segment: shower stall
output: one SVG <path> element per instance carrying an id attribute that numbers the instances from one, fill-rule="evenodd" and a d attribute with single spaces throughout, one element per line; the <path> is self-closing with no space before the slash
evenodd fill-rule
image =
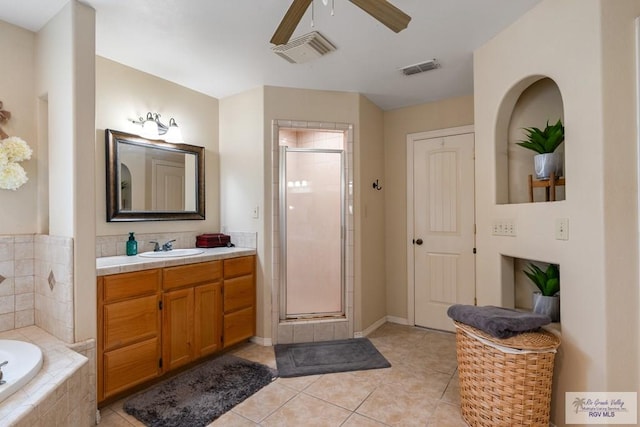
<path id="1" fill-rule="evenodd" d="M 280 199 L 281 261 L 281 319 L 318 318 L 334 316 L 344 316 L 344 231 L 344 194 L 343 151 L 339 149 L 280 147 Z"/>
<path id="2" fill-rule="evenodd" d="M 353 328 L 351 320 L 353 276 L 352 211 L 351 153 L 352 137 L 351 127 L 347 125 L 340 129 L 316 129 L 305 127 L 283 127 L 275 125 L 274 140 L 278 145 L 274 150 L 274 171 L 278 172 L 274 184 L 274 230 L 274 256 L 278 266 L 274 284 L 274 299 L 277 309 L 276 329 L 277 343 L 344 338 L 351 337 Z"/>

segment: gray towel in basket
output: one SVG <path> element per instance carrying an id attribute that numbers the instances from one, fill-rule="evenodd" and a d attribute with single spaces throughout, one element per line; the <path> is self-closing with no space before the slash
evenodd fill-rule
<path id="1" fill-rule="evenodd" d="M 507 338 L 521 333 L 535 330 L 542 326 L 551 323 L 550 317 L 546 315 L 526 312 L 522 312 L 510 309 L 492 306 L 485 306 L 481 307 L 468 305 L 457 304 L 450 307 L 447 312 L 449 317 L 456 321 L 472 326 L 498 338 Z"/>

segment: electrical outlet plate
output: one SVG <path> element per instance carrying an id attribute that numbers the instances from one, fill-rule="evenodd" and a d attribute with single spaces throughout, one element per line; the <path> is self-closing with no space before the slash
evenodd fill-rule
<path id="1" fill-rule="evenodd" d="M 492 224 L 492 235 L 497 236 L 509 236 L 513 237 L 517 235 L 517 231 L 516 224 L 514 219 L 495 219 Z"/>
<path id="2" fill-rule="evenodd" d="M 569 218 L 557 218 L 555 226 L 555 238 L 558 240 L 569 240 Z"/>

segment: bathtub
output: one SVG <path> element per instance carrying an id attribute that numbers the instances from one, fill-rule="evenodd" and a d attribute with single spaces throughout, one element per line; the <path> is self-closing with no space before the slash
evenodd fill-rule
<path id="1" fill-rule="evenodd" d="M 43 363 L 43 355 L 41 349 L 37 346 L 28 342 L 13 340 L 0 339 L 0 364 L 6 361 L 9 362 L 1 368 L 3 375 L 2 381 L 7 381 L 3 384 L 0 384 L 0 402 L 6 399 L 25 385 L 40 371 Z"/>

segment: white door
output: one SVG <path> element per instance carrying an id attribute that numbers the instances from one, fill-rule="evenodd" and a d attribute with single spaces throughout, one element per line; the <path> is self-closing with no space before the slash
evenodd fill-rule
<path id="1" fill-rule="evenodd" d="M 185 169 L 184 165 L 172 162 L 153 160 L 153 173 L 152 210 L 157 211 L 183 211 L 185 203 Z"/>
<path id="2" fill-rule="evenodd" d="M 474 192 L 474 134 L 468 134 L 440 137 L 414 141 L 413 179 L 414 197 L 414 301 L 415 325 L 444 330 L 454 330 L 452 322 L 446 313 L 449 306 L 456 303 L 465 304 L 474 304 L 475 294 L 475 261 L 474 257 L 475 237 Z"/>

